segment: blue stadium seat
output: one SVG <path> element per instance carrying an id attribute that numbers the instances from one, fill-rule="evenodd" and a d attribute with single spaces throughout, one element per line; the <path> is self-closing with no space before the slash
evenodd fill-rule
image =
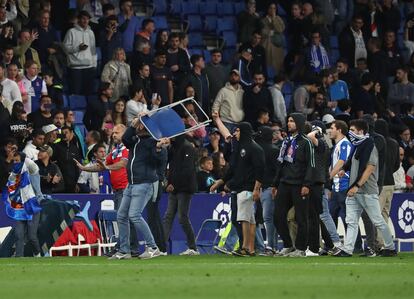
<path id="1" fill-rule="evenodd" d="M 168 5 L 166 0 L 153 0 L 152 3 L 153 1 L 154 14 L 157 15 L 164 15 L 168 14 Z"/>
<path id="2" fill-rule="evenodd" d="M 84 111 L 82 110 L 75 110 L 77 111 L 72 111 L 74 112 L 75 124 L 83 124 Z"/>
<path id="3" fill-rule="evenodd" d="M 277 5 L 277 14 L 282 17 L 286 17 L 287 15 L 286 11 L 285 11 L 281 5 Z"/>
<path id="4" fill-rule="evenodd" d="M 282 92 L 284 95 L 288 94 L 292 94 L 293 92 L 293 87 L 291 83 L 292 82 L 285 82 L 285 84 L 283 84 L 282 91 Z"/>
<path id="5" fill-rule="evenodd" d="M 189 48 L 202 48 L 205 46 L 202 34 L 200 33 L 190 33 L 188 37 L 189 39 Z"/>
<path id="6" fill-rule="evenodd" d="M 217 16 L 211 15 L 205 17 L 205 25 L 204 30 L 207 32 L 215 32 L 217 28 Z"/>
<path id="7" fill-rule="evenodd" d="M 206 63 L 207 61 L 207 63 L 211 61 L 211 54 L 209 50 L 203 50 L 203 54 L 205 61 Z"/>
<path id="8" fill-rule="evenodd" d="M 235 31 L 235 25 L 236 23 L 234 17 L 223 17 L 225 18 L 221 18 L 217 19 L 217 30 L 216 30 L 218 35 L 223 32 L 226 31 Z"/>
<path id="9" fill-rule="evenodd" d="M 217 11 L 217 3 L 213 1 L 209 1 L 205 2 L 200 2 L 199 5 L 200 14 L 207 16 L 208 15 L 216 15 Z"/>
<path id="10" fill-rule="evenodd" d="M 189 48 L 189 51 L 190 55 L 196 55 L 194 54 L 203 55 L 203 50 L 199 48 Z"/>
<path id="11" fill-rule="evenodd" d="M 267 76 L 269 80 L 273 82 L 273 80 L 276 74 L 276 69 L 273 67 L 269 65 L 267 67 Z"/>
<path id="12" fill-rule="evenodd" d="M 65 108 L 69 107 L 69 100 L 67 95 L 65 94 L 63 94 L 63 105 Z"/>
<path id="13" fill-rule="evenodd" d="M 201 17 L 202 16 L 196 15 L 189 15 L 188 18 L 188 22 L 189 26 L 188 30 L 191 32 L 197 31 L 198 32 L 203 31 L 203 23 Z"/>
<path id="14" fill-rule="evenodd" d="M 219 16 L 233 16 L 234 14 L 234 10 L 233 3 L 231 2 L 222 2 L 224 3 L 220 3 L 218 7 L 217 12 Z"/>
<path id="15" fill-rule="evenodd" d="M 85 96 L 81 95 L 69 95 L 69 106 L 71 110 L 81 110 L 86 109 L 87 105 L 87 100 Z"/>
<path id="16" fill-rule="evenodd" d="M 188 1 L 182 2 L 182 8 L 181 15 L 183 18 L 189 15 L 197 15 L 200 13 L 199 9 L 199 5 L 198 1 L 194 0 L 192 1 Z"/>
<path id="17" fill-rule="evenodd" d="M 338 49 L 331 49 L 330 58 L 330 64 L 333 65 L 335 64 L 340 57 L 340 54 Z"/>
<path id="18" fill-rule="evenodd" d="M 237 40 L 237 36 L 235 32 L 233 31 L 224 31 L 223 34 L 223 38 L 225 42 L 224 48 L 236 48 Z"/>
<path id="19" fill-rule="evenodd" d="M 330 38 L 330 47 L 333 49 L 338 49 L 339 46 L 338 41 L 338 37 L 334 35 L 331 35 Z"/>
<path id="20" fill-rule="evenodd" d="M 246 8 L 246 6 L 244 2 L 237 2 L 235 3 L 234 4 L 234 14 L 237 15 L 241 12 L 245 10 Z"/>
<path id="21" fill-rule="evenodd" d="M 234 61 L 236 50 L 236 48 L 228 48 L 223 50 L 223 56 L 222 60 L 232 65 Z"/>
<path id="22" fill-rule="evenodd" d="M 102 52 L 100 47 L 96 47 L 97 60 L 100 61 L 102 60 Z"/>
<path id="23" fill-rule="evenodd" d="M 180 0 L 172 0 L 170 4 L 170 11 L 171 15 L 181 15 L 182 11 L 182 1 Z"/>
<path id="24" fill-rule="evenodd" d="M 151 19 L 153 19 L 155 23 L 155 27 L 158 29 L 168 29 L 169 27 L 167 20 L 168 19 L 164 16 L 155 16 Z"/>

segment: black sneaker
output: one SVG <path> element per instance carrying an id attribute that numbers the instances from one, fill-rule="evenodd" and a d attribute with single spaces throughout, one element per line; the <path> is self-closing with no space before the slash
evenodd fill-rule
<path id="1" fill-rule="evenodd" d="M 329 255 L 333 256 L 339 253 L 341 250 L 340 248 L 335 246 L 335 247 L 332 248 L 328 250 L 327 254 L 328 252 L 328 256 Z"/>
<path id="2" fill-rule="evenodd" d="M 118 252 L 118 249 L 115 248 L 113 249 L 112 250 L 105 253 L 104 256 L 108 257 L 112 257 L 114 254 Z"/>
<path id="3" fill-rule="evenodd" d="M 138 258 L 140 254 L 139 252 L 131 252 L 131 257 L 136 258 Z"/>
<path id="4" fill-rule="evenodd" d="M 393 257 L 397 256 L 397 254 L 396 250 L 386 249 L 382 249 L 380 252 L 379 256 L 384 257 Z"/>
<path id="5" fill-rule="evenodd" d="M 246 249 L 244 248 L 240 248 L 231 252 L 235 256 L 244 257 L 248 257 L 250 256 L 250 252 Z"/>
<path id="6" fill-rule="evenodd" d="M 337 254 L 332 255 L 335 257 L 352 257 L 352 254 L 350 254 L 342 250 L 339 251 L 335 253 Z"/>
<path id="7" fill-rule="evenodd" d="M 377 256 L 376 252 L 372 249 L 373 248 L 367 247 L 364 252 L 365 253 L 363 253 L 358 256 L 363 257 L 375 257 Z"/>

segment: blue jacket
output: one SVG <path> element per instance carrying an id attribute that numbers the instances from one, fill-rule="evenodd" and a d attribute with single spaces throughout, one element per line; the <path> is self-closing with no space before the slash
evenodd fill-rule
<path id="1" fill-rule="evenodd" d="M 159 179 L 157 172 L 158 164 L 165 160 L 166 151 L 157 151 L 156 146 L 157 141 L 151 137 L 147 136 L 137 136 L 136 133 L 135 128 L 129 127 L 125 132 L 122 138 L 123 143 L 129 150 L 129 154 L 127 167 L 128 183 L 132 184 L 153 183 Z"/>

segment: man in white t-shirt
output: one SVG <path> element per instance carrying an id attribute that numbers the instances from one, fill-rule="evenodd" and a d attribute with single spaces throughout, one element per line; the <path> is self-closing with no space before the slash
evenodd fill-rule
<path id="1" fill-rule="evenodd" d="M 4 69 L 2 65 L 0 65 L 0 83 L 3 87 L 2 95 L 4 99 L 8 100 L 10 103 L 9 107 L 6 107 L 9 111 L 11 115 L 12 107 L 15 101 L 22 101 L 22 99 L 20 91 L 16 82 L 6 78 L 5 75 Z"/>

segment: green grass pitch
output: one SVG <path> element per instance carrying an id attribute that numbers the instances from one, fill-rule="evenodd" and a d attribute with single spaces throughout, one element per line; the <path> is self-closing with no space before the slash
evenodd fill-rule
<path id="1" fill-rule="evenodd" d="M 345 298 L 350 299 L 367 298 L 414 298 L 414 254 L 406 253 L 394 258 L 363 258 L 359 257 L 347 258 L 322 257 L 310 258 L 275 258 L 267 257 L 241 258 L 217 255 L 188 257 L 170 256 L 143 261 L 138 259 L 114 261 L 107 260 L 103 257 L 42 258 L 0 259 L 0 298 L 26 299 L 45 298 L 65 299 L 70 298 L 111 298 L 115 299 L 126 298 L 189 298 L 193 299 L 204 298 L 322 298 Z"/>

